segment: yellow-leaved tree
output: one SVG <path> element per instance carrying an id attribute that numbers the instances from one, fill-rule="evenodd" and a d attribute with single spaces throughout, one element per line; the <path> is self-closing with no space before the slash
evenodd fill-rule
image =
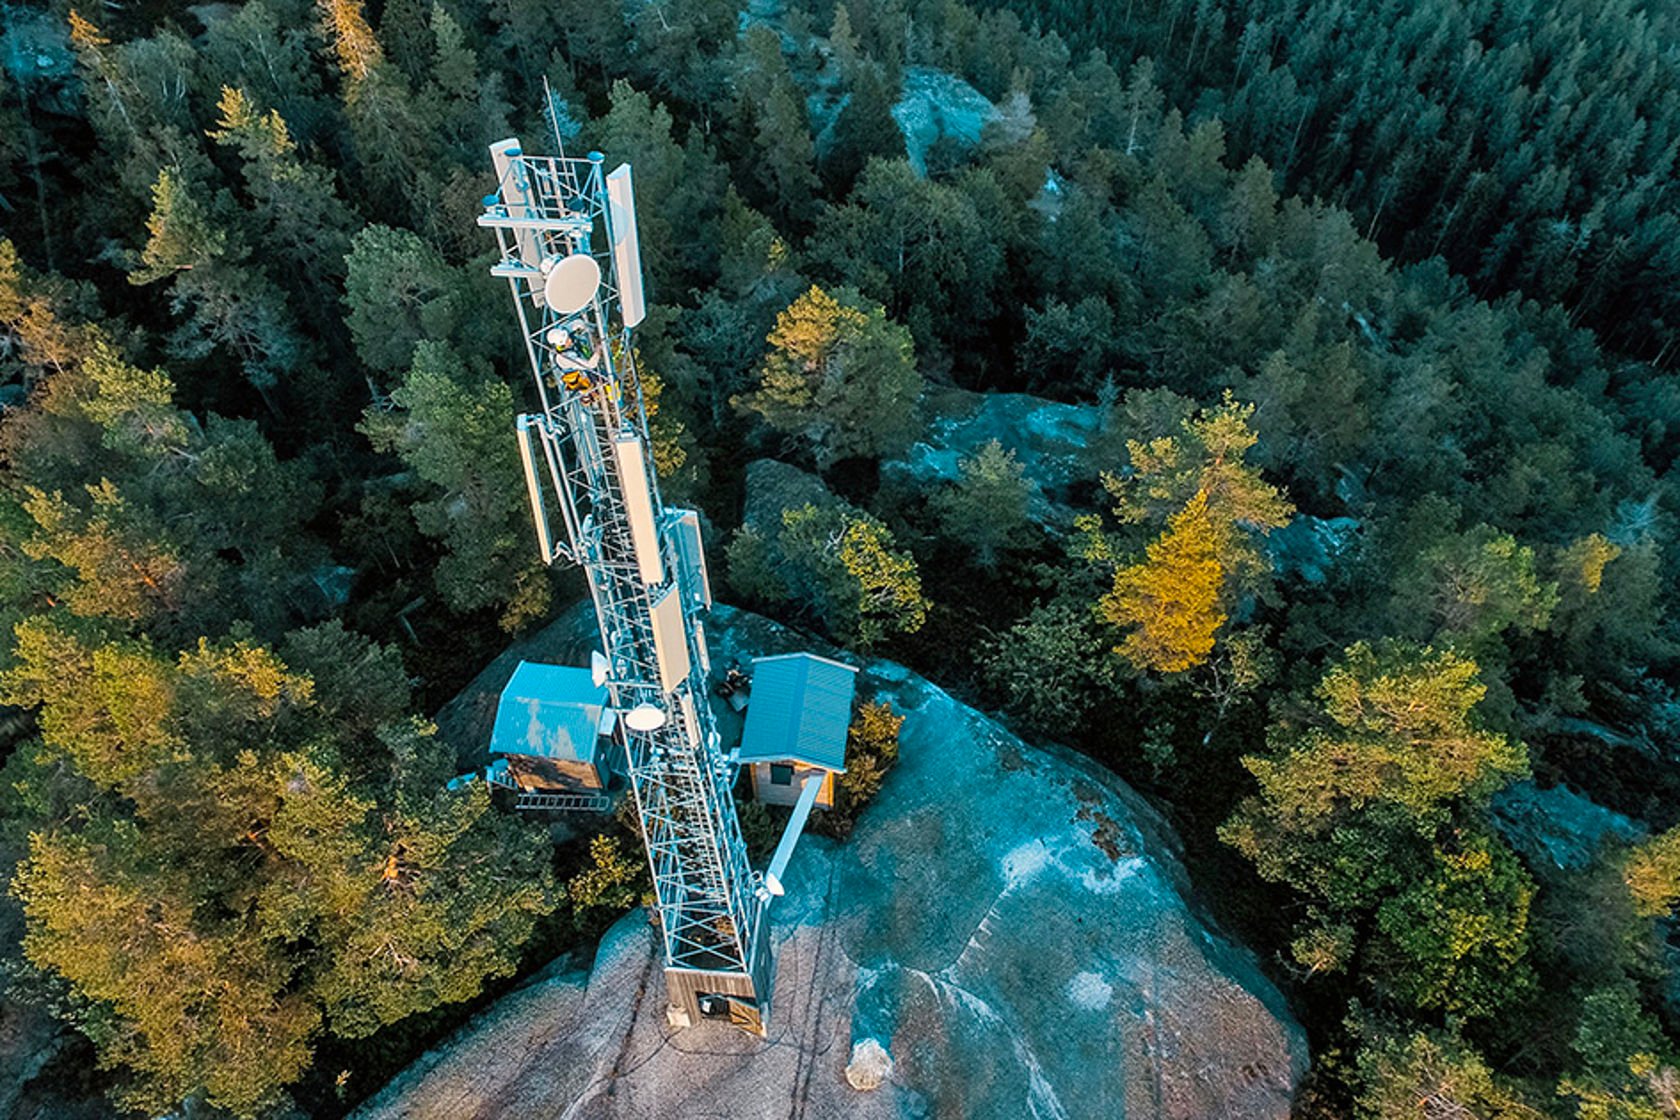
<path id="1" fill-rule="evenodd" d="M 1287 524 L 1294 511 L 1288 500 L 1245 459 L 1259 439 L 1249 425 L 1254 406 L 1237 403 L 1228 392 L 1220 405 L 1185 416 L 1174 433 L 1127 443 L 1131 469 L 1126 475 L 1105 475 L 1104 484 L 1118 501 L 1114 513 L 1123 524 L 1165 524 L 1157 537 L 1146 547 L 1145 560 L 1118 567 L 1110 591 L 1099 601 L 1099 612 L 1107 621 L 1130 630 L 1116 650 L 1136 668 L 1176 674 L 1206 664 L 1237 598 L 1262 589 L 1270 565 L 1253 540 Z M 1094 517 L 1082 519 L 1089 559 L 1108 560 L 1117 551 Z"/>
<path id="2" fill-rule="evenodd" d="M 1117 626 L 1131 628 L 1117 650 L 1135 666 L 1165 672 L 1181 672 L 1204 662 L 1213 649 L 1217 632 L 1227 617 L 1220 604 L 1225 572 L 1219 561 L 1221 535 L 1210 514 L 1206 495 L 1199 493 L 1169 522 L 1166 531 L 1147 547 L 1146 560 L 1119 569 L 1110 591 L 1099 603 L 1102 616 Z"/>
<path id="3" fill-rule="evenodd" d="M 850 289 L 840 289 L 833 295 L 814 285 L 778 315 L 775 327 L 766 338 L 770 348 L 760 369 L 758 388 L 734 400 L 737 408 L 760 416 L 768 427 L 787 435 L 809 451 L 822 470 L 844 458 L 888 455 L 907 448 L 920 430 L 919 404 L 923 382 L 915 367 L 911 336 L 905 328 L 887 318 L 882 307 Z"/>

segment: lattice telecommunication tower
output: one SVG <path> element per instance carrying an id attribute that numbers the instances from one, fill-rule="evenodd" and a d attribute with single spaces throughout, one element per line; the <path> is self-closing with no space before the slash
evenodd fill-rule
<path id="1" fill-rule="evenodd" d="M 604 173 L 604 157 L 532 156 L 511 139 L 490 146 L 498 184 L 477 224 L 495 232 L 501 252 L 490 272 L 509 281 L 542 411 L 517 417 L 516 428 L 542 557 L 579 565 L 587 576 L 604 648 L 593 660 L 597 682 L 606 684 L 617 717 L 612 736 L 622 747 L 653 877 L 673 1022 L 719 1018 L 763 1035 L 771 972 L 765 909 L 772 892 L 749 865 L 731 793 L 735 770 L 723 755 L 705 689 L 709 663 L 702 617 L 711 603 L 696 512 L 665 507 L 660 500 L 631 335 L 645 313 L 630 166 Z"/>

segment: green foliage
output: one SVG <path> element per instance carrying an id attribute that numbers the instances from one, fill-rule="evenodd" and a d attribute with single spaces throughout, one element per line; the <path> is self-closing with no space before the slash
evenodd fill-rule
<path id="1" fill-rule="evenodd" d="M 1170 519 L 1163 534 L 1148 546 L 1146 562 L 1123 567 L 1116 572 L 1111 590 L 1098 602 L 1103 619 L 1116 626 L 1130 629 L 1117 651 L 1137 669 L 1176 673 L 1202 665 L 1213 649 L 1216 633 L 1227 620 L 1220 603 L 1225 574 L 1220 562 L 1222 533 L 1210 516 L 1206 494 L 1198 492 L 1181 513 Z"/>
<path id="2" fill-rule="evenodd" d="M 1255 154 L 1278 170 L 1287 192 L 1304 197 L 1334 197 L 1396 260 L 1419 261 L 1440 255 L 1454 272 L 1473 279 L 1490 297 L 1510 290 L 1566 308 L 1622 349 L 1655 355 L 1673 343 L 1675 263 L 1659 249 L 1672 218 L 1658 186 L 1672 173 L 1674 128 L 1668 108 L 1680 71 L 1664 48 L 1677 37 L 1676 13 L 1625 3 L 1564 2 L 1540 13 L 1482 0 L 1456 0 L 1417 7 L 1350 42 L 1337 5 L 1263 2 L 1235 14 L 1217 7 L 1117 7 L 1095 0 L 1009 0 L 1004 5 L 1056 34 L 1079 56 L 1096 47 L 1112 58 L 1155 59 L 1148 76 L 1159 79 L 1171 103 L 1221 117 L 1233 151 Z M 1128 132 L 1129 113 L 1093 114 L 1090 140 L 1133 152 L 1157 142 L 1146 128 Z M 1151 98 L 1141 119 L 1158 118 L 1163 93 L 1150 83 Z"/>
<path id="3" fill-rule="evenodd" d="M 898 549 L 891 531 L 877 519 L 838 502 L 783 510 L 781 530 L 771 540 L 750 526 L 737 533 L 728 550 L 731 582 L 738 590 L 769 603 L 788 603 L 813 613 L 829 632 L 846 643 L 866 648 L 894 633 L 913 633 L 924 623 L 929 603 L 923 594 L 915 559 Z"/>
<path id="4" fill-rule="evenodd" d="M 313 681 L 247 638 L 200 645 L 171 662 L 143 642 L 110 642 L 40 619 L 20 625 L 17 665 L 0 678 L 6 702 L 38 708 L 43 745 L 37 764 L 68 763 L 78 780 L 118 796 L 88 799 L 81 814 L 39 823 L 13 886 L 29 920 L 23 948 L 34 965 L 57 974 L 101 1012 L 89 1028 L 105 1064 L 126 1070 L 126 1102 L 157 1110 L 196 1093 L 242 1117 L 267 1109 L 307 1066 L 312 1039 L 324 1028 L 356 1038 L 417 1012 L 472 996 L 489 977 L 510 973 L 536 918 L 553 906 L 540 839 L 493 812 L 482 787 L 458 796 L 441 789 L 453 763 L 430 725 L 402 718 L 377 728 L 364 746 L 356 717 L 318 706 Z M 388 757 L 386 782 L 350 779 L 338 765 L 350 748 Z M 356 646 L 341 632 L 324 636 L 348 653 Z"/>
<path id="5" fill-rule="evenodd" d="M 31 488 L 24 506 L 38 529 L 22 546 L 31 559 L 56 561 L 70 576 L 60 586 L 60 595 L 70 610 L 78 614 L 111 617 L 131 623 L 150 622 L 156 615 L 180 611 L 191 591 L 185 585 L 186 569 L 173 545 L 159 538 L 163 527 L 135 511 L 107 480 L 85 488 L 89 506 L 84 510 L 69 503 L 61 492 L 45 493 Z"/>
<path id="6" fill-rule="evenodd" d="M 995 179 L 986 171 L 969 171 L 950 185 L 919 177 L 905 160 L 870 160 L 844 204 L 820 215 L 807 250 L 811 261 L 863 296 L 883 305 L 893 320 L 907 325 L 920 353 L 951 354 L 977 335 L 977 325 L 995 314 L 993 290 L 1002 280 L 1003 262 L 996 225 L 986 217 L 1003 206 Z"/>
<path id="7" fill-rule="evenodd" d="M 436 496 L 414 503 L 413 516 L 422 532 L 443 542 L 446 552 L 433 571 L 436 586 L 450 607 L 461 612 L 506 605 L 501 625 L 511 631 L 549 610 L 546 583 L 527 581 L 525 572 L 539 562 L 532 554 L 523 477 L 514 442 L 507 434 L 507 419 L 514 411 L 511 391 L 500 379 L 472 375 L 454 352 L 438 342 L 421 342 L 414 348 L 414 363 L 402 384 L 391 395 L 393 410 L 368 409 L 362 428 L 376 448 L 399 455 Z"/>
<path id="8" fill-rule="evenodd" d="M 762 802 L 752 798 L 736 801 L 736 809 L 749 861 L 756 865 L 761 864 L 771 856 L 779 840 L 779 832 L 767 806 Z"/>
<path id="9" fill-rule="evenodd" d="M 1193 685 L 1197 694 L 1212 702 L 1216 721 L 1223 718 L 1233 706 L 1250 697 L 1261 687 L 1274 679 L 1277 668 L 1277 659 L 1273 650 L 1267 645 L 1265 627 L 1250 627 L 1233 631 L 1227 635 L 1219 654 L 1208 662 L 1205 673 Z"/>
<path id="10" fill-rule="evenodd" d="M 1502 1079 L 1496 1076 L 1476 1050 L 1455 1037 L 1418 1032 L 1409 1036 L 1384 1034 L 1360 1049 L 1356 1068 L 1362 1088 L 1358 1098 L 1359 1114 L 1372 1120 L 1431 1120 L 1438 1116 L 1476 1117 L 1480 1120 L 1540 1120 L 1545 1114 L 1530 1105 Z"/>
<path id="11" fill-rule="evenodd" d="M 1069 729 L 1081 726 L 1097 704 L 1115 694 L 1116 662 L 1109 654 L 1109 639 L 1098 631 L 1097 615 L 1086 605 L 1065 597 L 1037 606 L 981 650 L 981 665 L 985 680 L 1001 696 L 1006 706 L 1036 727 Z"/>
<path id="12" fill-rule="evenodd" d="M 738 408 L 758 414 L 774 430 L 788 434 L 813 454 L 820 469 L 826 469 L 838 460 L 851 457 L 881 457 L 906 449 L 920 430 L 919 407 L 923 383 L 915 368 L 909 334 L 886 318 L 882 309 L 843 289 L 837 298 L 814 286 L 781 313 L 767 339 L 771 348 L 760 370 L 758 389 L 735 400 Z"/>
<path id="13" fill-rule="evenodd" d="M 1326 672 L 1315 694 L 1322 714 L 1306 727 L 1274 726 L 1270 753 L 1242 759 L 1261 787 L 1222 828 L 1221 837 L 1254 863 L 1262 876 L 1292 885 L 1312 902 L 1312 921 L 1296 947 L 1298 958 L 1314 972 L 1346 967 L 1357 948 L 1348 924 L 1374 914 L 1378 935 L 1371 949 L 1386 997 L 1411 1011 L 1439 1007 L 1470 1018 L 1487 1018 L 1519 993 L 1531 883 L 1513 856 L 1496 839 L 1453 822 L 1473 813 L 1490 793 L 1527 770 L 1524 746 L 1478 727 L 1472 711 L 1485 694 L 1474 663 L 1456 654 L 1396 643 L 1354 646 Z"/>
<path id="14" fill-rule="evenodd" d="M 1667 915 L 1680 900 L 1680 826 L 1640 842 L 1627 855 L 1623 863 L 1623 875 L 1637 912 L 1643 916 L 1656 917 Z"/>
<path id="15" fill-rule="evenodd" d="M 640 903 L 651 894 L 651 884 L 645 858 L 638 852 L 629 852 L 619 837 L 598 833 L 589 843 L 590 864 L 566 883 L 566 891 L 574 908 L 582 914 L 601 909 L 615 915 Z"/>
<path id="16" fill-rule="evenodd" d="M 1439 532 L 1440 520 L 1447 512 L 1428 502 L 1416 517 L 1429 519 L 1439 535 L 1416 554 L 1397 577 L 1391 611 L 1397 627 L 1423 639 L 1452 645 L 1474 654 L 1485 653 L 1492 642 L 1507 630 L 1526 632 L 1546 629 L 1558 598 L 1557 586 L 1539 581 L 1534 551 L 1519 544 L 1514 537 L 1484 525 L 1463 533 Z"/>
<path id="17" fill-rule="evenodd" d="M 829 182 L 841 188 L 856 181 L 872 158 L 892 158 L 902 156 L 904 151 L 903 137 L 891 112 L 895 96 L 881 67 L 853 54 L 854 62 L 849 67 L 843 62 L 849 95 L 836 121 L 833 136 L 823 160 L 824 172 Z M 845 41 L 847 24 L 841 24 L 846 8 L 842 5 L 836 8 L 837 40 Z"/>
<path id="18" fill-rule="evenodd" d="M 846 772 L 840 776 L 840 785 L 846 797 L 845 810 L 855 813 L 878 793 L 887 773 L 896 763 L 899 752 L 899 735 L 905 717 L 896 714 L 889 703 L 870 701 L 860 706 L 849 730 L 846 753 Z"/>
<path id="19" fill-rule="evenodd" d="M 888 773 L 897 763 L 899 755 L 899 736 L 905 717 L 896 713 L 888 700 L 870 700 L 858 706 L 848 733 L 845 760 L 846 770 L 836 778 L 838 788 L 833 809 L 822 814 L 822 828 L 829 833 L 843 839 L 849 835 L 862 811 L 878 793 Z"/>
<path id="20" fill-rule="evenodd" d="M 1528 947 L 1528 917 L 1534 886 L 1514 854 L 1495 837 L 1459 834 L 1453 848 L 1436 847 L 1430 869 L 1380 904 L 1376 913 L 1377 937 L 1371 953 L 1382 962 L 1381 974 L 1391 977 L 1386 995 L 1404 1009 L 1420 1011 L 1438 1010 L 1465 1019 L 1489 1019 L 1527 995 L 1536 981 L 1523 957 Z"/>
<path id="21" fill-rule="evenodd" d="M 1028 526 L 1028 505 L 1033 485 L 1025 479 L 1023 465 L 995 439 L 981 446 L 974 455 L 958 461 L 959 477 L 953 485 L 938 494 L 930 501 L 944 536 L 973 550 L 975 562 L 984 569 L 996 566 L 999 552 L 1024 542 Z"/>
<path id="22" fill-rule="evenodd" d="M 1176 431 L 1127 441 L 1131 470 L 1123 475 L 1104 475 L 1104 485 L 1119 502 L 1114 513 L 1126 524 L 1160 525 L 1189 506 L 1198 495 L 1204 495 L 1208 517 L 1224 538 L 1217 551 L 1220 566 L 1235 587 L 1251 587 L 1267 566 L 1251 543 L 1251 535 L 1264 535 L 1287 524 L 1294 508 L 1246 459 L 1260 438 L 1250 425 L 1255 406 L 1238 404 L 1228 393 L 1220 405 L 1183 416 Z M 1141 419 L 1151 414 L 1147 398 L 1126 401 Z"/>
<path id="23" fill-rule="evenodd" d="M 677 142 L 671 110 L 621 80 L 611 83 L 609 111 L 594 130 L 592 143 L 633 165 L 638 203 L 638 235 L 651 298 L 658 299 L 668 291 L 674 296 L 686 278 L 709 273 L 718 252 L 716 222 L 725 192 L 723 170 L 697 129 L 690 131 L 684 143 Z"/>
<path id="24" fill-rule="evenodd" d="M 131 283 L 146 284 L 181 271 L 207 267 L 226 250 L 227 235 L 213 226 L 210 217 L 189 186 L 183 183 L 178 169 L 163 168 L 152 189 L 153 211 L 146 224 L 149 237 L 141 254 L 141 267 L 130 275 Z"/>
<path id="25" fill-rule="evenodd" d="M 1166 524 L 1158 537 L 1146 546 L 1145 560 L 1118 567 L 1097 609 L 1108 622 L 1131 630 L 1117 650 L 1137 669 L 1177 674 L 1204 664 L 1213 651 L 1217 635 L 1242 594 L 1260 590 L 1271 567 L 1251 539 L 1286 525 L 1294 510 L 1290 503 L 1244 459 L 1259 439 L 1248 424 L 1255 408 L 1236 404 L 1228 392 L 1220 407 L 1196 412 L 1173 394 L 1133 393 L 1126 400 L 1127 421 L 1145 431 L 1164 428 L 1172 433 L 1127 441 L 1131 469 L 1124 475 L 1104 474 L 1104 487 L 1119 501 L 1113 513 L 1125 524 Z M 1087 560 L 1110 562 L 1122 545 L 1102 532 L 1100 520 L 1088 515 L 1075 524 L 1084 535 L 1083 551 Z"/>
<path id="26" fill-rule="evenodd" d="M 251 385 L 265 393 L 302 362 L 305 344 L 297 334 L 283 294 L 261 268 L 250 263 L 250 247 L 234 236 L 200 199 L 204 188 L 179 167 L 162 167 L 152 188 L 152 212 L 146 223 L 148 238 L 129 277 L 130 284 L 143 285 L 169 279 L 174 310 L 187 316 L 171 340 L 176 355 L 193 360 L 221 350 L 239 360 Z M 227 210 L 231 205 L 225 195 L 217 198 L 217 209 Z"/>
<path id="27" fill-rule="evenodd" d="M 30 589 L 43 584 L 75 613 L 161 627 L 160 633 L 181 637 L 188 631 L 243 617 L 271 629 L 291 614 L 286 592 L 298 566 L 316 562 L 316 550 L 290 538 L 314 509 L 319 496 L 300 463 L 281 463 L 253 423 L 210 416 L 203 421 L 174 405 L 175 385 L 166 373 L 133 366 L 94 329 L 75 340 L 29 415 L 16 419 L 6 432 L 14 467 L 47 485 L 24 483 L 16 489 L 29 521 L 14 519 L 11 546 L 40 564 L 27 579 Z"/>
<path id="28" fill-rule="evenodd" d="M 1270 755 L 1243 760 L 1257 779 L 1274 822 L 1291 834 L 1324 834 L 1351 816 L 1374 808 L 1393 809 L 1399 823 L 1426 831 L 1444 822 L 1453 803 L 1460 799 L 1481 800 L 1527 769 L 1527 756 L 1522 744 L 1480 728 L 1471 712 L 1486 694 L 1476 663 L 1456 654 L 1392 642 L 1375 646 L 1357 644 L 1326 672 L 1315 692 L 1324 721 L 1297 734 L 1283 732 Z"/>
<path id="29" fill-rule="evenodd" d="M 416 345 L 422 341 L 447 342 L 457 329 L 466 310 L 459 276 L 436 250 L 409 231 L 374 225 L 363 229 L 352 238 L 345 285 L 346 321 L 360 357 L 369 368 L 386 375 L 407 370 L 413 361 Z"/>
<path id="30" fill-rule="evenodd" d="M 1573 1115 L 1583 1120 L 1661 1120 L 1680 1110 L 1680 1072 L 1675 1069 L 1656 1021 L 1642 1010 L 1635 988 L 1626 982 L 1588 993 L 1581 1001 L 1578 1025 L 1572 1047 L 1575 1072 L 1560 1081 L 1558 1095 L 1573 1106 Z"/>
<path id="31" fill-rule="evenodd" d="M 263 226 L 265 247 L 284 255 L 295 266 L 318 275 L 340 276 L 344 271 L 351 214 L 338 195 L 331 171 L 302 159 L 285 120 L 276 109 L 263 114 L 248 93 L 242 88 L 223 86 L 218 106 L 221 116 L 209 137 L 240 152 L 246 188 L 254 202 L 253 217 Z"/>

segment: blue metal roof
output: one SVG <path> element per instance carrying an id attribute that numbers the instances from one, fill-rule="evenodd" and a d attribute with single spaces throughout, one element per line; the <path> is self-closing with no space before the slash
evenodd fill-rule
<path id="1" fill-rule="evenodd" d="M 748 707 L 739 757 L 742 762 L 788 760 L 833 771 L 843 771 L 857 669 L 810 654 L 799 653 L 755 659 Z"/>
<path id="2" fill-rule="evenodd" d="M 491 737 L 490 752 L 494 754 L 534 756 L 594 764 L 602 715 L 609 699 L 606 687 L 594 685 L 590 670 L 522 661 L 502 692 Z"/>

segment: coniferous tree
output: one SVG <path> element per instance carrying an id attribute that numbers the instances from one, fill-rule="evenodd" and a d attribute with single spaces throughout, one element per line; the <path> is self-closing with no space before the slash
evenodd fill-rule
<path id="1" fill-rule="evenodd" d="M 987 569 L 996 564 L 999 552 L 1024 541 L 1033 486 L 1025 478 L 1023 465 L 995 439 L 981 446 L 973 456 L 959 460 L 959 476 L 953 485 L 934 497 L 932 504 L 945 536 L 974 549 L 976 562 Z"/>

